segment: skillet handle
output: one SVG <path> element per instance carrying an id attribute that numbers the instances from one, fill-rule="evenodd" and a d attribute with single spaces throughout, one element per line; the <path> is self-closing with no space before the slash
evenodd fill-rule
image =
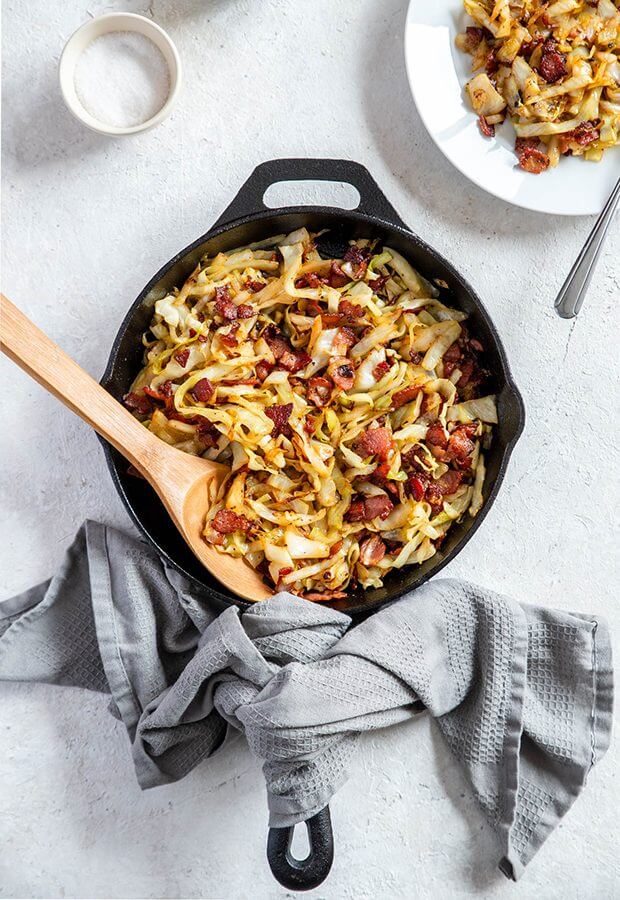
<path id="1" fill-rule="evenodd" d="M 389 224 L 409 230 L 366 168 L 357 162 L 340 159 L 283 158 L 265 162 L 257 166 L 229 205 L 217 220 L 214 227 L 219 227 L 257 212 L 269 209 L 264 203 L 263 199 L 266 191 L 270 186 L 279 182 L 294 181 L 327 181 L 348 183 L 357 189 L 361 200 L 356 211 L 380 219 Z"/>
<path id="2" fill-rule="evenodd" d="M 267 848 L 267 859 L 272 872 L 277 881 L 288 890 L 301 891 L 313 889 L 322 883 L 328 875 L 332 865 L 334 851 L 332 830 L 329 805 L 303 823 L 307 827 L 310 849 L 306 860 L 297 860 L 289 853 L 295 826 L 269 829 Z"/>

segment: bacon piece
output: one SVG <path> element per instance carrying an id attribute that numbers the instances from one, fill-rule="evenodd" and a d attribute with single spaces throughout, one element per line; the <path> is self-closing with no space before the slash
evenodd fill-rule
<path id="1" fill-rule="evenodd" d="M 428 481 L 426 477 L 421 474 L 411 475 L 408 480 L 408 487 L 411 494 L 416 501 L 419 502 L 424 499 L 425 494 Z"/>
<path id="2" fill-rule="evenodd" d="M 305 368 L 311 361 L 311 357 L 303 350 L 294 350 L 286 337 L 276 325 L 269 325 L 265 330 L 262 335 L 269 346 L 276 359 L 282 367 L 293 373 Z"/>
<path id="3" fill-rule="evenodd" d="M 392 409 L 397 409 L 413 400 L 422 389 L 421 387 L 412 385 L 405 388 L 395 393 L 392 398 Z"/>
<path id="4" fill-rule="evenodd" d="M 458 427 L 451 435 L 448 442 L 448 449 L 452 456 L 461 463 L 465 462 L 471 455 L 474 451 L 475 447 L 467 432 Z"/>
<path id="5" fill-rule="evenodd" d="M 305 368 L 312 360 L 311 356 L 304 350 L 298 349 L 284 351 L 279 360 L 279 365 L 291 373 L 295 373 Z"/>
<path id="6" fill-rule="evenodd" d="M 364 503 L 365 520 L 370 521 L 376 518 L 385 519 L 393 508 L 394 506 L 393 502 L 385 495 L 366 497 Z"/>
<path id="7" fill-rule="evenodd" d="M 534 139 L 517 138 L 515 145 L 515 149 L 519 162 L 519 167 L 525 171 L 532 174 L 539 174 L 546 170 L 550 164 L 549 156 L 538 148 L 538 141 Z"/>
<path id="8" fill-rule="evenodd" d="M 371 288 L 374 293 L 377 294 L 382 291 L 390 277 L 389 275 L 384 275 L 382 276 L 378 276 L 374 279 L 368 281 L 368 284 Z"/>
<path id="9" fill-rule="evenodd" d="M 331 377 L 335 384 L 343 390 L 348 390 L 352 388 L 355 380 L 355 372 L 352 366 L 346 357 L 337 357 L 330 362 L 326 373 Z"/>
<path id="10" fill-rule="evenodd" d="M 356 500 L 351 503 L 345 517 L 349 522 L 360 522 L 365 520 L 365 507 L 364 500 Z"/>
<path id="11" fill-rule="evenodd" d="M 372 535 L 360 544 L 360 552 L 359 561 L 366 567 L 377 565 L 383 558 L 386 552 L 386 544 L 376 535 Z"/>
<path id="12" fill-rule="evenodd" d="M 487 56 L 485 63 L 485 70 L 487 74 L 490 78 L 498 72 L 499 66 L 499 62 L 498 62 L 495 49 L 491 49 Z"/>
<path id="13" fill-rule="evenodd" d="M 310 415 L 306 415 L 304 422 L 304 430 L 307 435 L 311 437 L 314 433 L 316 424 L 316 417 Z"/>
<path id="14" fill-rule="evenodd" d="M 217 512 L 212 522 L 213 528 L 222 534 L 228 534 L 237 531 L 248 532 L 252 524 L 245 516 L 237 514 L 231 510 L 223 509 Z"/>
<path id="15" fill-rule="evenodd" d="M 401 458 L 405 469 L 408 470 L 412 470 L 417 474 L 426 475 L 426 471 L 420 460 L 418 453 L 424 455 L 419 445 L 416 445 L 415 447 L 403 454 Z"/>
<path id="16" fill-rule="evenodd" d="M 396 495 L 398 494 L 398 487 L 395 481 L 388 479 L 388 475 L 391 465 L 389 461 L 385 460 L 380 463 L 370 475 L 364 477 L 377 486 L 381 487 L 389 493 Z"/>
<path id="17" fill-rule="evenodd" d="M 281 434 L 288 438 L 292 437 L 292 429 L 288 422 L 293 409 L 293 403 L 275 404 L 265 409 L 265 413 L 274 423 L 271 434 L 274 438 Z"/>
<path id="18" fill-rule="evenodd" d="M 343 287 L 350 282 L 349 276 L 345 273 L 337 262 L 333 261 L 331 264 L 328 280 L 329 285 L 334 288 L 339 288 Z"/>
<path id="19" fill-rule="evenodd" d="M 228 285 L 216 287 L 215 292 L 215 310 L 217 314 L 226 320 L 232 321 L 237 318 L 237 307 L 230 297 L 230 293 Z"/>
<path id="20" fill-rule="evenodd" d="M 313 377 L 308 380 L 307 395 L 307 401 L 312 405 L 319 407 L 323 407 L 327 405 L 331 396 L 333 385 L 329 379 L 322 377 Z"/>
<path id="21" fill-rule="evenodd" d="M 358 440 L 356 444 L 356 450 L 366 455 L 376 455 L 381 458 L 385 458 L 388 452 L 393 446 L 392 432 L 386 426 L 365 431 Z"/>
<path id="22" fill-rule="evenodd" d="M 388 361 L 387 360 L 381 362 L 374 368 L 373 372 L 373 376 L 377 382 L 391 369 L 394 363 L 392 360 Z"/>
<path id="23" fill-rule="evenodd" d="M 326 279 L 324 279 L 315 272 L 308 272 L 303 274 L 295 280 L 295 287 L 299 289 L 308 288 L 314 289 L 320 287 L 321 284 L 325 283 Z"/>
<path id="24" fill-rule="evenodd" d="M 434 423 L 428 428 L 425 440 L 429 447 L 435 446 L 444 449 L 448 447 L 448 437 L 441 423 L 437 422 Z"/>
<path id="25" fill-rule="evenodd" d="M 189 349 L 186 348 L 179 352 L 174 354 L 174 358 L 177 363 L 183 368 L 185 367 L 188 361 L 190 353 Z"/>
<path id="26" fill-rule="evenodd" d="M 196 382 L 196 383 L 192 389 L 192 393 L 197 401 L 207 403 L 213 395 L 216 390 L 208 378 L 203 378 Z"/>
<path id="27" fill-rule="evenodd" d="M 344 261 L 350 263 L 353 273 L 354 280 L 360 280 L 365 274 L 372 255 L 372 250 L 367 245 L 362 247 L 355 245 L 350 245 L 344 256 Z"/>
<path id="28" fill-rule="evenodd" d="M 474 26 L 467 26 L 465 30 L 465 36 L 466 40 L 464 48 L 465 52 L 473 53 L 477 48 L 483 39 L 484 35 L 484 31 L 483 28 Z"/>
<path id="29" fill-rule="evenodd" d="M 435 510 L 442 507 L 443 503 L 443 495 L 440 487 L 437 482 L 430 482 L 426 489 L 426 499 Z"/>
<path id="30" fill-rule="evenodd" d="M 453 469 L 449 469 L 437 480 L 436 485 L 443 496 L 454 494 L 462 482 L 464 476 L 462 472 Z"/>
<path id="31" fill-rule="evenodd" d="M 566 62 L 566 58 L 558 49 L 556 41 L 549 37 L 543 44 L 541 59 L 538 68 L 539 73 L 548 83 L 552 84 L 557 82 L 567 74 Z"/>
<path id="32" fill-rule="evenodd" d="M 250 318 L 257 314 L 255 309 L 249 304 L 242 304 L 236 307 L 236 311 L 237 317 L 241 319 L 245 319 Z"/>
<path id="33" fill-rule="evenodd" d="M 239 328 L 239 322 L 234 322 L 227 333 L 219 333 L 220 340 L 225 346 L 230 347 L 236 347 L 239 343 L 237 339 L 236 334 Z"/>
<path id="34" fill-rule="evenodd" d="M 597 126 L 598 120 L 590 120 L 592 121 L 582 123 L 571 131 L 558 136 L 559 150 L 561 154 L 572 152 L 571 144 L 575 143 L 581 146 L 585 147 L 600 138 L 600 132 Z"/>
<path id="35" fill-rule="evenodd" d="M 495 124 L 489 124 L 485 116 L 479 114 L 478 121 L 480 130 L 484 137 L 495 137 Z"/>
<path id="36" fill-rule="evenodd" d="M 268 376 L 274 368 L 273 364 L 265 360 L 261 360 L 256 364 L 255 369 L 256 375 L 260 382 L 263 382 Z"/>
<path id="37" fill-rule="evenodd" d="M 262 290 L 266 285 L 266 283 L 255 280 L 247 280 L 244 285 L 245 289 L 252 293 L 256 293 Z"/>
<path id="38" fill-rule="evenodd" d="M 200 421 L 197 426 L 197 436 L 201 443 L 208 449 L 216 447 L 221 436 L 220 433 L 213 423 L 200 416 Z"/>
<path id="39" fill-rule="evenodd" d="M 140 415 L 149 415 L 153 409 L 153 405 L 149 396 L 135 392 L 130 392 L 124 395 L 123 400 L 124 404 L 128 409 L 138 413 Z"/>
<path id="40" fill-rule="evenodd" d="M 355 345 L 358 341 L 358 338 L 351 328 L 345 326 L 338 329 L 333 342 L 333 352 L 338 356 L 346 356 L 349 349 Z"/>
<path id="41" fill-rule="evenodd" d="M 344 299 L 339 302 L 338 312 L 351 319 L 360 318 L 364 316 L 364 310 L 362 306 L 355 304 L 348 300 Z"/>
<path id="42" fill-rule="evenodd" d="M 412 350 L 409 354 L 411 362 L 416 365 L 420 364 L 423 358 L 421 353 Z"/>
<path id="43" fill-rule="evenodd" d="M 342 547 L 344 543 L 343 539 L 335 542 L 330 549 L 329 556 L 330 558 L 336 555 Z"/>

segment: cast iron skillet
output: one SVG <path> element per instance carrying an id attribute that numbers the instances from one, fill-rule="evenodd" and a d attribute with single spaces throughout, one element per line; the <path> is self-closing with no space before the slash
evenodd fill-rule
<path id="1" fill-rule="evenodd" d="M 472 329 L 485 345 L 498 399 L 499 422 L 491 449 L 486 453 L 487 473 L 483 490 L 485 501 L 478 515 L 452 527 L 440 551 L 422 565 L 390 574 L 383 588 L 352 592 L 346 600 L 333 603 L 338 609 L 358 619 L 421 585 L 451 561 L 470 539 L 487 514 L 497 494 L 514 447 L 524 427 L 523 401 L 510 375 L 505 353 L 497 332 L 475 291 L 450 263 L 408 229 L 363 165 L 346 160 L 283 159 L 259 165 L 212 228 L 165 264 L 141 292 L 127 313 L 115 340 L 102 384 L 120 401 L 142 365 L 141 334 L 148 328 L 155 302 L 176 286 L 181 285 L 205 253 L 211 254 L 303 226 L 312 231 L 330 229 L 330 235 L 322 240 L 342 246 L 348 238 L 374 236 L 398 250 L 429 280 L 439 279 L 449 286 L 441 289 L 441 300 L 468 312 Z M 193 581 L 200 596 L 219 607 L 234 604 L 245 609 L 249 604 L 233 595 L 215 581 L 193 556 L 147 482 L 127 475 L 127 462 L 104 442 L 108 465 L 118 492 L 134 522 L 164 560 Z M 307 821 L 311 852 L 305 861 L 294 860 L 289 851 L 294 828 L 269 829 L 267 856 L 275 877 L 288 889 L 301 890 L 317 887 L 328 874 L 333 858 L 333 843 L 328 806 Z M 341 182 L 353 184 L 362 199 L 354 211 L 328 207 L 288 207 L 269 210 L 262 201 L 268 187 L 278 182 L 305 180 Z"/>

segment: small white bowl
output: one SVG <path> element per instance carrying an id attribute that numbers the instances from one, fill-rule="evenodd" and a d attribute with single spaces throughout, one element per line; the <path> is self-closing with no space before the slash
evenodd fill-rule
<path id="1" fill-rule="evenodd" d="M 162 28 L 150 19 L 131 13 L 110 13 L 88 21 L 76 30 L 68 40 L 61 55 L 59 66 L 59 77 L 61 92 L 66 106 L 76 119 L 92 130 L 101 134 L 116 136 L 134 134 L 148 130 L 161 122 L 170 112 L 179 92 L 182 78 L 180 57 L 172 40 Z M 120 127 L 103 123 L 91 115 L 84 107 L 77 96 L 74 79 L 77 61 L 88 45 L 97 38 L 111 32 L 136 32 L 150 39 L 161 52 L 169 69 L 170 87 L 166 101 L 156 114 L 143 122 L 129 127 Z"/>

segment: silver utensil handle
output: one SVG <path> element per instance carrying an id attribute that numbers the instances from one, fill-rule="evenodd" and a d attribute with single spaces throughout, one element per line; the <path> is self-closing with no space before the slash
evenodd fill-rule
<path id="1" fill-rule="evenodd" d="M 562 318 L 573 318 L 579 313 L 601 250 L 606 235 L 620 199 L 620 179 L 619 179 L 588 238 L 574 264 L 555 301 L 555 309 Z"/>

